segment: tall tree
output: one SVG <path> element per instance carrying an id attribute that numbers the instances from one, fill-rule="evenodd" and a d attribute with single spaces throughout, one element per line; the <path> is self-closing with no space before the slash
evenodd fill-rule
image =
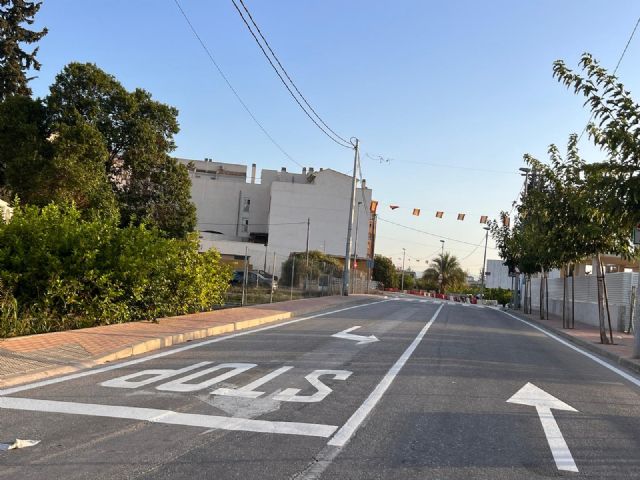
<path id="1" fill-rule="evenodd" d="M 47 121 L 47 111 L 40 101 L 24 96 L 13 96 L 0 103 L 0 187 L 6 198 L 19 197 L 22 203 L 44 206 L 51 202 L 74 203 L 87 218 L 96 216 L 113 218 L 117 216 L 117 205 L 104 168 L 107 152 L 101 135 L 94 127 L 82 122 L 72 125 L 59 125 L 54 128 Z"/>
<path id="2" fill-rule="evenodd" d="M 39 10 L 42 2 L 38 1 L 16 0 L 0 0 L 0 101 L 12 95 L 31 95 L 31 90 L 28 86 L 29 79 L 26 72 L 31 69 L 39 71 L 41 64 L 36 60 L 37 46 L 32 52 L 25 51 L 21 44 L 31 44 L 38 41 L 48 33 L 46 27 L 39 31 L 28 30 L 23 24 L 32 25 L 34 21 L 34 17 Z"/>
<path id="3" fill-rule="evenodd" d="M 375 255 L 374 260 L 374 265 L 372 273 L 372 279 L 383 284 L 385 288 L 396 288 L 398 284 L 397 274 L 396 269 L 391 258 L 385 257 L 381 255 Z"/>
<path id="4" fill-rule="evenodd" d="M 431 263 L 429 267 L 423 274 L 423 279 L 427 282 L 433 283 L 438 282 L 440 293 L 445 293 L 446 291 L 463 287 L 466 282 L 466 274 L 461 268 L 458 259 L 447 251 L 443 254 L 439 254 Z"/>
<path id="5" fill-rule="evenodd" d="M 105 158 L 105 169 L 120 206 L 121 221 L 123 225 L 145 222 L 156 226 L 172 237 L 183 237 L 196 227 L 195 208 L 190 200 L 190 182 L 186 168 L 168 155 L 175 147 L 173 136 L 179 131 L 176 109 L 152 99 L 151 94 L 139 88 L 129 93 L 116 79 L 93 64 L 70 63 L 57 77 L 46 100 L 51 122 L 55 124 L 74 125 L 85 123 L 100 131 L 108 154 Z"/>

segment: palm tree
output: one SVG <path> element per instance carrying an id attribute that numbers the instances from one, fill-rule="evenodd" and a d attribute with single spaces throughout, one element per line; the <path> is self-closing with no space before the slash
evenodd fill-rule
<path id="1" fill-rule="evenodd" d="M 458 259 L 454 256 L 447 252 L 439 255 L 432 261 L 429 267 L 423 274 L 423 281 L 431 283 L 437 283 L 439 286 L 440 293 L 444 293 L 448 289 L 455 288 L 461 286 L 465 283 L 466 276 L 459 263 Z"/>

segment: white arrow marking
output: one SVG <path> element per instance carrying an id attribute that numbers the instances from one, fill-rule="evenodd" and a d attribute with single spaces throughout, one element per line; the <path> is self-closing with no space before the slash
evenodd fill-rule
<path id="1" fill-rule="evenodd" d="M 539 416 L 545 434 L 558 469 L 566 471 L 578 472 L 578 469 L 556 421 L 550 409 L 563 410 L 577 412 L 577 410 L 534 385 L 529 382 L 507 401 L 509 403 L 521 404 L 535 407 Z"/>
<path id="2" fill-rule="evenodd" d="M 358 326 L 355 326 L 345 330 L 332 335 L 332 337 L 340 338 L 349 340 L 356 341 L 360 344 L 370 343 L 379 341 L 379 339 L 373 335 L 365 336 L 357 335 L 348 333 L 362 327 Z"/>

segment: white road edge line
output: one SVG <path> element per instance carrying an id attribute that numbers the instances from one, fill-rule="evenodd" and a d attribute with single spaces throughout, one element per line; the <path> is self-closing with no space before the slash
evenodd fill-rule
<path id="1" fill-rule="evenodd" d="M 164 351 L 137 359 L 115 364 L 105 367 L 97 368 L 93 368 L 72 374 L 0 390 L 0 396 L 7 395 L 67 381 L 110 371 L 146 362 L 147 361 L 171 355 L 196 348 L 242 336 L 256 333 L 304 321 L 353 309 L 384 303 L 390 301 L 388 298 L 384 300 L 367 303 L 321 313 L 267 326 L 222 336 L 211 339 Z"/>
<path id="2" fill-rule="evenodd" d="M 117 418 L 144 421 L 155 423 L 237 431 L 310 436 L 327 438 L 339 427 L 335 426 L 319 424 L 260 420 L 197 414 L 189 414 L 165 410 L 124 406 L 91 404 L 11 397 L 2 397 L 0 401 L 0 408 L 5 409 L 90 416 Z"/>
<path id="3" fill-rule="evenodd" d="M 437 310 L 432 317 L 401 356 L 389 370 L 368 397 L 329 441 L 326 445 L 341 447 L 347 444 L 353 435 L 380 400 L 395 378 L 412 354 L 438 316 L 444 305 L 443 303 Z"/>
<path id="4" fill-rule="evenodd" d="M 640 379 L 611 364 L 595 355 L 590 353 L 546 330 L 526 320 L 520 318 L 514 315 L 504 311 L 500 312 L 519 321 L 539 331 L 545 335 L 553 339 L 571 349 L 583 355 L 620 376 L 637 386 L 640 387 Z"/>

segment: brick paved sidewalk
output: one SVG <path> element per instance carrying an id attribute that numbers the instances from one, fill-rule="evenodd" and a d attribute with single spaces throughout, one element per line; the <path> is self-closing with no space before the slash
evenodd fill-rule
<path id="1" fill-rule="evenodd" d="M 634 337 L 633 333 L 627 334 L 613 330 L 613 336 L 614 344 L 610 345 L 604 345 L 600 343 L 600 336 L 598 327 L 582 323 L 576 319 L 574 329 L 563 329 L 561 316 L 549 314 L 549 320 L 541 320 L 538 311 L 534 311 L 533 314 L 524 314 L 519 310 L 510 310 L 508 312 L 546 329 L 582 347 L 607 358 L 627 368 L 640 372 L 640 359 L 633 358 L 633 349 Z"/>
<path id="2" fill-rule="evenodd" d="M 348 297 L 334 296 L 305 299 L 239 308 L 235 308 L 160 319 L 156 322 L 137 322 L 104 326 L 68 331 L 26 336 L 0 340 L 0 388 L 76 371 L 85 368 L 185 342 L 244 329 L 271 322 L 283 321 L 292 317 L 322 310 L 368 302 L 380 298 L 370 295 L 352 295 Z"/>

